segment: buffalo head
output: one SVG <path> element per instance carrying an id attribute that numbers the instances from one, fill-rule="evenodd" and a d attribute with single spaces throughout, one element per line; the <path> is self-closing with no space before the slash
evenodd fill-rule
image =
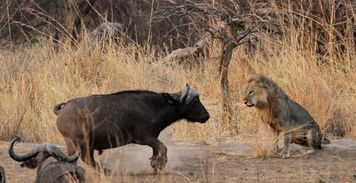
<path id="1" fill-rule="evenodd" d="M 36 168 L 48 158 L 53 157 L 60 161 L 72 163 L 77 161 L 80 155 L 81 151 L 79 147 L 81 146 L 77 145 L 77 150 L 75 154 L 69 156 L 64 154 L 57 146 L 50 144 L 44 144 L 36 146 L 32 151 L 24 155 L 19 155 L 14 152 L 14 144 L 22 139 L 18 138 L 17 138 L 13 140 L 12 141 L 9 148 L 9 153 L 10 157 L 16 161 L 21 162 L 22 162 L 21 167 L 34 168 L 32 169 Z"/>
<path id="2" fill-rule="evenodd" d="M 201 102 L 199 98 L 199 93 L 193 88 L 186 84 L 186 87 L 181 91 L 177 93 L 168 94 L 167 93 L 166 98 L 169 103 L 173 105 L 180 105 L 181 111 L 184 119 L 185 119 L 192 122 L 196 122 L 205 123 L 210 117 L 209 113 L 208 112 Z"/>

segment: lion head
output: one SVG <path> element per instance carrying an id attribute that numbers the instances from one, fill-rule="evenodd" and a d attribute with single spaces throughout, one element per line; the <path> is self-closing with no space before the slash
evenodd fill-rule
<path id="1" fill-rule="evenodd" d="M 258 75 L 253 75 L 253 77 L 251 76 L 249 76 L 248 81 L 248 85 L 246 89 L 243 101 L 249 107 L 263 107 L 268 105 L 268 95 L 267 88 L 266 84 L 261 81 L 262 77 Z"/>
<path id="2" fill-rule="evenodd" d="M 258 74 L 251 74 L 253 75 L 249 75 L 248 80 L 248 86 L 247 86 L 243 101 L 249 107 L 263 108 L 266 107 L 270 106 L 272 102 L 276 101 L 276 97 L 278 97 L 280 92 L 278 87 L 273 81 L 262 75 Z"/>

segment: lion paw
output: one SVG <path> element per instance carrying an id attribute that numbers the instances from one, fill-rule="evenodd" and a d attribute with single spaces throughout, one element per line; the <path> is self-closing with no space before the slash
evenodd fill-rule
<path id="1" fill-rule="evenodd" d="M 279 153 L 278 156 L 284 159 L 289 158 L 290 158 L 290 154 L 288 152 L 287 154 L 283 153 Z"/>
<path id="2" fill-rule="evenodd" d="M 304 153 L 305 154 L 312 154 L 316 152 L 315 150 L 309 150 Z"/>

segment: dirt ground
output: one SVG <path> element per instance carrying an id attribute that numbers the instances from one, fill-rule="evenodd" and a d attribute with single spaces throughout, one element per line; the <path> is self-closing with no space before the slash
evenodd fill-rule
<path id="1" fill-rule="evenodd" d="M 113 171 L 112 175 L 106 178 L 110 182 L 221 182 L 317 182 L 321 183 L 328 182 L 356 182 L 356 140 L 343 139 L 334 141 L 316 154 L 298 155 L 299 146 L 293 146 L 294 157 L 287 159 L 283 159 L 275 157 L 261 158 L 253 158 L 253 151 L 251 145 L 246 143 L 223 144 L 217 145 L 191 144 L 177 144 L 167 145 L 168 149 L 168 163 L 164 171 L 157 175 L 153 175 L 149 163 L 149 158 L 152 152 L 149 147 L 136 145 L 129 145 L 106 151 L 100 156 L 96 155 L 103 166 L 109 168 Z M 36 171 L 19 167 L 19 163 L 10 159 L 7 152 L 8 146 L 8 142 L 0 142 L 0 163 L 6 170 L 7 178 L 8 182 L 12 183 L 33 182 Z M 28 152 L 34 144 L 23 143 L 16 145 L 15 150 L 19 153 Z M 84 165 L 81 161 L 79 164 Z"/>

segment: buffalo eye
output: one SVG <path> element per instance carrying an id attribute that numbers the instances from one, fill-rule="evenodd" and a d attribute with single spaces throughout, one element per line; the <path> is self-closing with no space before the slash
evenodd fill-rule
<path id="1" fill-rule="evenodd" d="M 198 104 L 199 102 L 199 100 L 198 99 L 194 99 L 191 103 L 192 104 Z"/>

